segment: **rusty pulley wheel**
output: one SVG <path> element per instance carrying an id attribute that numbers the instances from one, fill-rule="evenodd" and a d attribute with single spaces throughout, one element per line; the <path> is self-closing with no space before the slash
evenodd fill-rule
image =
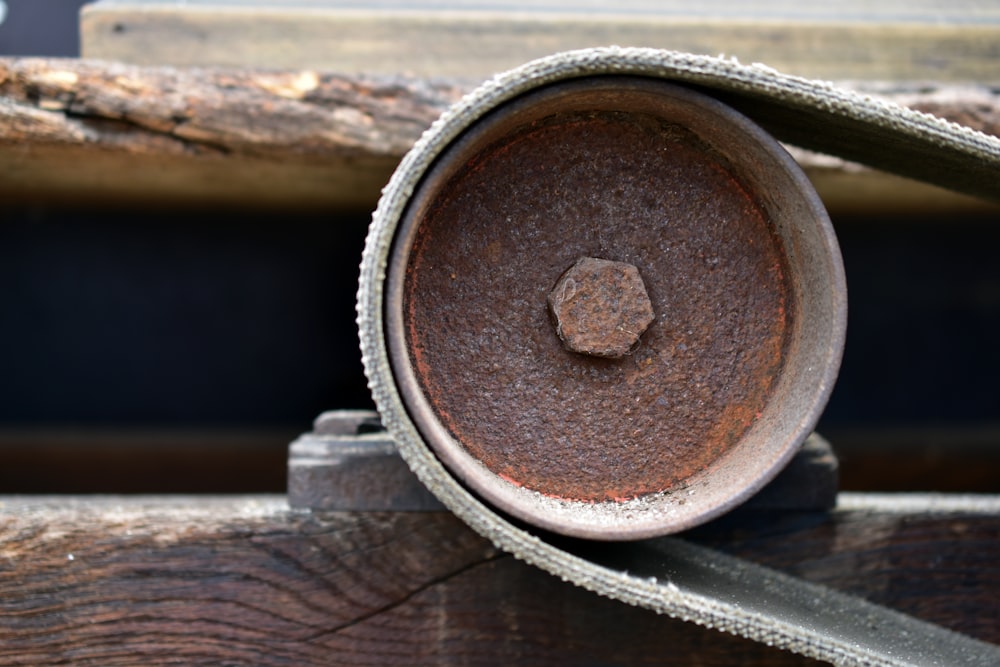
<path id="1" fill-rule="evenodd" d="M 379 415 L 411 470 L 450 511 L 496 546 L 566 581 L 614 599 L 832 663 L 846 665 L 999 664 L 997 647 L 675 537 L 604 547 L 588 541 L 557 539 L 536 527 L 600 539 L 635 538 L 681 530 L 717 515 L 754 493 L 787 461 L 816 422 L 834 382 L 844 341 L 846 302 L 843 271 L 832 229 L 807 180 L 783 151 L 752 123 L 691 87 L 727 100 L 784 141 L 981 196 L 999 198 L 1000 140 L 900 107 L 736 60 L 657 50 L 610 47 L 555 54 L 498 75 L 448 110 L 406 155 L 383 192 L 362 256 L 357 309 L 362 359 Z"/>
<path id="2" fill-rule="evenodd" d="M 826 213 L 804 174 L 774 139 L 742 115 L 700 92 L 650 77 L 603 75 L 535 82 L 510 100 L 469 102 L 466 117 L 435 126 L 422 141 L 424 160 L 395 191 L 398 202 L 377 212 L 374 225 L 392 230 L 385 277 L 384 331 L 392 380 L 420 437 L 457 480 L 492 505 L 535 526 L 574 536 L 601 539 L 634 539 L 679 531 L 717 516 L 747 499 L 783 468 L 815 425 L 836 377 L 845 335 L 846 291 L 839 251 Z"/>

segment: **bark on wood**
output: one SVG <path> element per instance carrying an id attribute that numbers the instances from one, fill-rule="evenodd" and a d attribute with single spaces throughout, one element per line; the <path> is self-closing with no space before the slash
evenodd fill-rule
<path id="1" fill-rule="evenodd" d="M 464 90 L 456 84 L 390 77 L 349 77 L 311 72 L 271 72 L 234 69 L 174 69 L 71 60 L 0 60 L 0 191 L 45 201 L 61 194 L 72 199 L 119 198 L 156 201 L 184 197 L 195 203 L 206 201 L 247 205 L 371 207 L 396 164 L 418 136 Z"/>
<path id="2" fill-rule="evenodd" d="M 457 84 L 398 77 L 351 77 L 307 71 L 275 71 L 127 66 L 122 64 L 80 60 L 0 59 L 0 89 L 8 119 L 0 129 L 0 138 L 6 141 L 27 140 L 43 143 L 84 144 L 98 143 L 113 149 L 139 153 L 201 155 L 242 153 L 255 156 L 400 157 L 420 134 L 465 88 Z"/>
<path id="3" fill-rule="evenodd" d="M 231 665 L 612 664 L 797 665 L 814 662 L 599 598 L 501 554 L 447 513 L 308 513 L 291 511 L 279 496 L 218 499 L 0 498 L 0 664 L 7 665 Z M 1000 521 L 996 512 L 858 503 L 835 513 L 732 518 L 697 530 L 691 538 L 809 579 L 846 590 L 989 641 L 1000 640 L 993 612 L 1000 589 Z"/>
<path id="4" fill-rule="evenodd" d="M 199 203 L 356 208 L 372 208 L 396 164 L 424 130 L 446 108 L 477 82 L 393 76 L 349 76 L 311 71 L 270 71 L 229 68 L 142 67 L 82 60 L 0 59 L 0 195 L 47 201 L 61 196 L 71 200 L 104 199 Z M 1000 133 L 1000 93 L 987 88 L 931 87 L 920 90 L 881 88 L 873 92 L 992 133 Z M 813 176 L 829 205 L 867 200 L 857 185 L 857 168 L 827 158 L 801 153 L 799 159 Z M 971 201 L 889 177 L 872 178 L 870 201 L 926 207 L 928 199 L 952 206 Z"/>

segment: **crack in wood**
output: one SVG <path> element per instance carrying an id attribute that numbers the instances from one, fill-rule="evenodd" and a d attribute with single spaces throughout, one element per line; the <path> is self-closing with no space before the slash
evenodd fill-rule
<path id="1" fill-rule="evenodd" d="M 389 613 L 407 604 L 415 598 L 429 590 L 447 583 L 453 579 L 500 560 L 513 558 L 507 554 L 497 551 L 493 555 L 486 557 L 479 561 L 466 564 L 452 571 L 428 581 L 397 600 L 352 619 L 346 622 L 316 633 L 315 635 L 304 637 L 301 641 L 312 642 L 324 637 L 337 634 L 364 623 L 378 616 Z"/>
<path id="2" fill-rule="evenodd" d="M 0 664 L 114 666 L 138 664 L 244 665 L 407 664 L 688 664 L 694 654 L 710 665 L 730 664 L 737 654 L 756 664 L 801 665 L 809 661 L 592 595 L 502 554 L 448 513 L 301 512 L 291 510 L 279 497 L 220 499 L 123 499 L 45 498 L 0 499 Z M 856 594 L 992 642 L 1000 638 L 990 615 L 998 593 L 997 562 L 990 558 L 998 538 L 996 513 L 949 506 L 945 514 L 911 500 L 905 512 L 853 498 L 845 509 L 827 513 L 746 513 L 694 530 L 690 540 Z"/>

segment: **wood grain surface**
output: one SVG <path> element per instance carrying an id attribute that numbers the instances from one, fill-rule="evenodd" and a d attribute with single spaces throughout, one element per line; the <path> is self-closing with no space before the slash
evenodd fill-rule
<path id="1" fill-rule="evenodd" d="M 83 60 L 0 59 L 0 194 L 8 201 L 154 203 L 161 205 L 219 205 L 249 207 L 372 209 L 398 161 L 436 117 L 479 81 L 393 76 L 344 75 L 310 70 L 258 70 L 243 68 L 147 67 Z M 980 210 L 987 204 L 926 185 L 867 170 L 824 156 L 796 151 L 795 156 L 805 168 L 831 211 L 889 211 Z M 848 84 L 995 134 L 1000 126 L 1000 95 L 986 86 L 903 85 Z"/>
<path id="2" fill-rule="evenodd" d="M 786 72 L 822 79 L 915 80 L 1000 82 L 995 62 L 1000 25 L 1000 12 L 994 4 L 978 2 L 905 1 L 816 3 L 717 0 L 699 2 L 636 0 L 608 3 L 579 0 L 550 0 L 540 3 L 523 0 L 485 1 L 386 0 L 362 3 L 339 0 L 195 0 L 106 0 L 84 7 L 81 17 L 81 46 L 84 57 L 119 60 L 136 64 L 215 65 L 330 69 L 345 72 L 409 73 L 421 76 L 461 76 L 481 79 L 532 59 L 565 50 L 607 45 L 655 47 L 708 55 L 724 54 L 744 62 L 761 62 Z"/>
<path id="3" fill-rule="evenodd" d="M 479 665 L 611 665 L 803 665 L 811 661 L 594 596 L 501 554 L 447 513 L 312 513 L 290 510 L 280 496 L 246 497 L 8 497 L 0 499 L 0 659 L 1 665 Z M 907 503 L 852 495 L 844 508 L 831 513 L 735 515 L 690 533 L 691 539 L 870 599 L 994 643 L 1000 640 L 995 614 L 1000 592 L 1000 520 L 996 502 L 933 502 L 922 496 Z"/>

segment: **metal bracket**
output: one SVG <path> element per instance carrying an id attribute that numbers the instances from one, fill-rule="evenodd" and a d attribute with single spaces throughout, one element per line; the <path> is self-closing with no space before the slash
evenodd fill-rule
<path id="1" fill-rule="evenodd" d="M 294 508 L 332 511 L 441 511 L 445 508 L 419 481 L 399 455 L 394 441 L 384 429 L 376 412 L 359 410 L 324 411 L 315 421 L 313 430 L 302 435 L 290 444 L 288 467 L 288 502 Z M 825 511 L 835 507 L 838 487 L 838 461 L 829 443 L 815 432 L 806 441 L 787 467 L 768 485 L 744 504 L 741 509 L 773 511 Z"/>

